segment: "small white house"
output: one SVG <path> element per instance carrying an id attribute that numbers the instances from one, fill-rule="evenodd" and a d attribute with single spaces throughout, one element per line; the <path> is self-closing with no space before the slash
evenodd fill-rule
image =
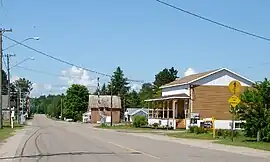
<path id="1" fill-rule="evenodd" d="M 144 117 L 148 118 L 148 109 L 144 108 L 127 108 L 126 112 L 125 113 L 125 121 L 128 122 L 132 122 L 132 118 L 136 116 L 146 116 Z"/>

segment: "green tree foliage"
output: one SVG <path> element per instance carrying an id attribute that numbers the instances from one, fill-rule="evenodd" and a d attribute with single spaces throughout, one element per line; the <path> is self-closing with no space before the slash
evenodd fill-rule
<path id="1" fill-rule="evenodd" d="M 74 84 L 67 90 L 66 95 L 64 101 L 63 117 L 70 118 L 76 121 L 81 120 L 82 120 L 82 114 L 88 110 L 89 92 L 86 86 L 82 85 Z"/>
<path id="2" fill-rule="evenodd" d="M 108 85 L 108 87 L 107 89 L 111 90 L 112 87 L 112 94 L 115 95 L 120 96 L 121 100 L 121 105 L 125 105 L 127 97 L 127 95 L 129 91 L 130 87 L 128 86 L 129 84 L 126 77 L 125 77 L 123 72 L 120 67 L 117 67 L 116 70 L 113 75 L 111 79 L 111 81 Z M 125 111 L 124 107 L 122 107 L 120 115 L 121 119 L 122 119 Z"/>
<path id="3" fill-rule="evenodd" d="M 164 85 L 173 81 L 177 78 L 177 75 L 178 71 L 173 67 L 169 69 L 165 68 L 157 74 L 155 76 L 155 81 L 153 82 L 154 86 L 154 93 L 153 97 L 156 98 L 160 97 L 161 95 L 161 91 L 160 86 Z"/>
<path id="4" fill-rule="evenodd" d="M 266 79 L 262 82 L 257 82 L 253 87 L 253 88 L 248 89 L 242 94 L 241 95 L 241 104 L 236 108 L 236 112 L 239 118 L 246 121 L 245 126 L 245 132 L 248 137 L 257 137 L 257 140 L 270 141 L 270 100 L 269 102 L 270 96 L 270 84 L 269 80 Z"/>
<path id="5" fill-rule="evenodd" d="M 140 127 L 147 125 L 148 121 L 147 123 L 147 120 L 145 116 L 135 116 L 133 119 L 133 126 L 137 128 Z"/>
<path id="6" fill-rule="evenodd" d="M 24 94 L 25 93 L 30 93 L 33 88 L 32 86 L 32 82 L 31 81 L 26 79 L 27 78 L 20 78 L 17 80 L 15 80 L 14 84 L 16 88 L 20 88 L 22 93 Z"/>
<path id="7" fill-rule="evenodd" d="M 154 90 L 153 92 L 154 86 L 150 83 L 144 83 L 142 86 L 142 87 L 139 92 L 138 95 L 140 99 L 140 104 L 142 107 L 146 107 L 148 106 L 146 102 L 145 101 L 146 99 L 150 99 L 153 98 L 154 94 Z"/>
<path id="8" fill-rule="evenodd" d="M 155 81 L 153 82 L 156 87 L 160 87 L 160 86 L 164 85 L 173 81 L 177 78 L 177 75 L 178 71 L 173 67 L 169 69 L 165 68 L 157 74 L 155 76 Z"/>
<path id="9" fill-rule="evenodd" d="M 100 93 L 102 95 L 108 95 L 109 93 L 108 89 L 107 88 L 105 82 L 102 86 Z"/>
<path id="10" fill-rule="evenodd" d="M 44 113 L 50 116 L 58 118 L 61 114 L 61 98 L 63 98 L 63 94 L 61 95 L 52 95 L 44 96 L 44 95 L 37 98 L 31 98 L 31 109 L 32 113 L 44 114 Z"/>
<path id="11" fill-rule="evenodd" d="M 141 107 L 140 103 L 140 99 L 137 92 L 134 90 L 133 90 L 127 94 L 126 107 L 129 108 L 137 108 Z"/>

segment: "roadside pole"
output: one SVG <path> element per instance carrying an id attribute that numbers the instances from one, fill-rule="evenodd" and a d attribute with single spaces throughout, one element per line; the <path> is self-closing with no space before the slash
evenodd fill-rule
<path id="1" fill-rule="evenodd" d="M 229 85 L 229 90 L 234 94 L 229 98 L 228 102 L 230 103 L 230 109 L 232 114 L 231 131 L 231 139 L 233 142 L 234 138 L 234 120 L 235 120 L 234 118 L 235 108 L 241 101 L 237 95 L 238 94 L 240 93 L 241 89 L 241 85 L 239 81 L 231 81 Z"/>
<path id="2" fill-rule="evenodd" d="M 16 56 L 13 54 L 5 54 L 7 55 L 3 55 L 7 57 L 7 68 L 8 76 L 7 74 L 8 79 L 7 77 L 8 81 L 8 86 L 7 84 L 8 88 L 7 86 L 8 90 L 8 104 L 9 112 L 10 124 L 12 124 L 12 118 L 11 114 L 12 110 L 11 112 L 10 96 L 10 57 L 12 56 Z"/>
<path id="3" fill-rule="evenodd" d="M 3 44 L 2 37 L 4 32 L 12 32 L 12 30 L 10 29 L 8 30 L 0 28 L 0 61 L 1 59 L 0 64 L 0 70 L 1 68 L 0 77 L 0 87 L 1 85 L 0 90 L 0 129 L 4 128 L 3 127 L 3 123 L 2 119 L 3 121 L 2 112 L 2 61 L 3 53 L 3 49 L 2 42 Z"/>

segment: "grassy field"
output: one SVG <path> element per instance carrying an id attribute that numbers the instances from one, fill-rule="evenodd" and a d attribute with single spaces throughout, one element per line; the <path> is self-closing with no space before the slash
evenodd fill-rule
<path id="1" fill-rule="evenodd" d="M 183 132 L 178 132 L 180 133 L 168 133 L 167 135 L 171 137 L 182 138 L 192 139 L 211 140 L 215 140 L 214 143 L 229 145 L 247 147 L 261 150 L 265 150 L 270 151 L 270 142 L 256 142 L 256 140 L 251 138 L 248 138 L 242 135 L 240 135 L 234 138 L 234 142 L 233 140 L 232 142 L 230 137 L 225 138 L 213 138 L 211 133 L 207 133 L 199 134 Z"/>
<path id="2" fill-rule="evenodd" d="M 252 148 L 262 150 L 270 151 L 270 142 L 256 142 L 255 138 L 254 140 L 247 139 L 244 137 L 237 137 L 239 138 L 234 138 L 236 139 L 232 142 L 230 139 L 226 139 L 217 141 L 214 142 L 216 143 L 228 145 L 239 146 Z"/>
<path id="3" fill-rule="evenodd" d="M 180 138 L 194 139 L 209 140 L 214 140 L 212 136 L 213 135 L 209 133 L 201 134 L 189 133 L 185 132 L 182 132 L 178 133 L 168 133 L 167 135 L 171 137 Z"/>
<path id="4" fill-rule="evenodd" d="M 0 129 L 0 142 L 4 140 L 13 135 L 14 135 L 15 131 L 18 129 L 22 129 L 23 127 L 24 126 L 14 123 L 14 128 L 12 129 L 8 121 L 4 121 L 3 124 L 3 129 Z"/>

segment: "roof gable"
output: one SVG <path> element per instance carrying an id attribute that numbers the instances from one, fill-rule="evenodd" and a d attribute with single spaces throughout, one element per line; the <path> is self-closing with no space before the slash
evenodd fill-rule
<path id="1" fill-rule="evenodd" d="M 163 88 L 178 86 L 181 85 L 190 84 L 196 82 L 209 76 L 213 75 L 222 71 L 227 71 L 227 72 L 237 76 L 237 77 L 241 78 L 247 82 L 250 82 L 248 83 L 253 84 L 254 82 L 234 72 L 226 68 L 222 68 L 214 70 L 213 70 L 201 73 L 199 73 L 191 75 L 181 78 L 179 78 L 174 81 L 167 84 L 163 86 L 160 87 Z"/>

